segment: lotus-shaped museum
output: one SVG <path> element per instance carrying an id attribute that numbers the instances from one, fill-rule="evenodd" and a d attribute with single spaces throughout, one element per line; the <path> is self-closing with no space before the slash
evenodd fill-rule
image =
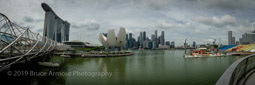
<path id="1" fill-rule="evenodd" d="M 107 33 L 103 34 L 105 33 L 100 33 L 99 35 L 99 39 L 103 46 L 105 46 L 105 48 L 107 48 L 111 47 L 112 49 L 115 48 L 120 48 L 124 46 L 126 42 L 126 33 L 125 28 L 121 27 L 120 26 L 119 32 L 116 37 L 114 30 L 115 29 L 109 29 Z"/>

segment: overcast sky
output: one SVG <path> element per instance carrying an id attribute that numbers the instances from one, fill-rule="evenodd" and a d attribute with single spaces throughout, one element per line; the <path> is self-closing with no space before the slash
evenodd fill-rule
<path id="1" fill-rule="evenodd" d="M 99 33 L 105 33 L 109 29 L 115 29 L 115 33 L 117 33 L 120 27 L 124 27 L 128 33 L 133 33 L 135 40 L 141 31 L 146 31 L 149 39 L 156 29 L 158 30 L 158 35 L 160 35 L 161 31 L 165 31 L 165 41 L 175 41 L 177 45 L 183 45 L 185 38 L 187 38 L 190 45 L 195 40 L 198 44 L 207 43 L 211 43 L 214 38 L 218 44 L 221 38 L 221 43 L 227 44 L 227 31 L 233 31 L 233 36 L 238 40 L 243 33 L 254 31 L 255 17 L 255 0 L 0 0 L 0 12 L 8 16 L 11 21 L 25 27 L 29 27 L 33 31 L 42 34 L 44 23 L 44 17 L 45 13 L 41 6 L 42 1 L 46 3 L 54 10 L 56 14 L 64 20 L 69 21 L 71 25 L 70 30 L 70 40 L 79 40 L 95 44 L 99 44 L 98 37 Z"/>

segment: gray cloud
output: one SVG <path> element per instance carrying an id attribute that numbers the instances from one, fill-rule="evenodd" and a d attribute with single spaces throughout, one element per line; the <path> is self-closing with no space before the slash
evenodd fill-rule
<path id="1" fill-rule="evenodd" d="M 217 8 L 221 8 L 231 10 L 236 9 L 234 10 L 239 9 L 237 10 L 242 9 L 254 7 L 255 3 L 254 0 L 200 0 L 197 2 L 200 2 L 204 4 L 206 6 L 210 8 L 210 7 Z"/>
<path id="2" fill-rule="evenodd" d="M 37 32 L 39 33 L 43 32 L 43 27 L 42 29 L 38 29 Z"/>
<path id="3" fill-rule="evenodd" d="M 236 26 L 238 22 L 237 21 L 235 17 L 229 15 L 225 15 L 221 17 L 214 17 L 216 16 L 212 17 L 207 17 L 201 16 L 194 19 L 194 21 L 196 21 L 203 24 L 211 26 L 220 27 L 232 26 Z"/>
<path id="4" fill-rule="evenodd" d="M 65 0 L 4 0 L 0 5 L 0 11 L 8 16 L 11 21 L 16 22 L 23 26 L 31 27 L 34 32 L 42 32 L 44 15 L 45 13 L 41 7 L 42 2 L 48 3 L 50 7 L 54 10 L 57 15 L 63 19 L 69 21 L 71 25 L 70 32 L 70 40 L 79 40 L 81 36 L 86 36 L 86 38 L 80 40 L 96 43 L 100 43 L 96 40 L 97 36 L 88 36 L 88 33 L 95 35 L 106 32 L 110 28 L 114 28 L 116 31 L 119 27 L 123 27 L 127 28 L 127 32 L 131 32 L 134 33 L 134 39 L 138 36 L 140 31 L 146 31 L 148 37 L 153 33 L 155 29 L 161 30 L 165 30 L 166 40 L 176 41 L 177 45 L 183 45 L 183 39 L 188 38 L 198 42 L 206 41 L 211 36 L 215 36 L 215 38 L 221 37 L 223 42 L 227 42 L 226 34 L 228 30 L 232 30 L 235 37 L 239 37 L 235 34 L 241 34 L 248 31 L 254 29 L 251 24 L 251 23 L 255 22 L 255 18 L 254 11 L 255 7 L 254 0 L 126 0 L 71 0 L 73 1 Z M 222 30 L 216 28 L 224 28 Z M 95 31 L 88 31 L 90 30 L 97 30 Z M 177 37 L 170 37 L 172 36 L 179 36 Z"/>
<path id="5" fill-rule="evenodd" d="M 78 29 L 82 28 L 90 30 L 98 30 L 100 26 L 99 24 L 95 23 L 90 23 L 88 24 L 83 24 L 75 25 L 71 25 L 72 28 L 78 28 Z"/>
<path id="6" fill-rule="evenodd" d="M 171 22 L 161 21 L 157 23 L 156 23 L 154 27 L 153 25 L 154 28 L 159 29 L 165 30 L 174 29 L 188 28 L 191 28 L 191 24 L 189 23 L 185 23 Z"/>
<path id="7" fill-rule="evenodd" d="M 234 10 L 240 10 L 248 8 L 250 8 L 254 7 L 255 3 L 255 1 L 253 0 L 145 0 L 131 0 L 130 3 L 130 5 L 133 5 L 134 7 L 141 8 L 148 8 L 154 10 L 168 9 L 169 5 L 177 5 L 181 6 L 185 8 L 195 7 L 196 8 L 203 8 L 205 7 L 211 9 L 217 8 L 221 9 Z"/>
<path id="8" fill-rule="evenodd" d="M 33 19 L 33 18 L 28 16 L 24 16 L 23 19 L 23 21 L 28 23 L 32 23 L 37 22 L 35 23 L 41 22 L 44 20 L 42 19 Z"/>
<path id="9" fill-rule="evenodd" d="M 99 30 L 100 26 L 98 23 L 97 24 L 95 20 L 85 20 L 84 22 L 78 23 L 72 23 L 71 27 L 77 29 L 81 29 L 94 30 Z"/>
<path id="10" fill-rule="evenodd" d="M 27 16 L 24 16 L 23 19 L 25 22 L 32 23 L 36 21 L 32 18 Z"/>

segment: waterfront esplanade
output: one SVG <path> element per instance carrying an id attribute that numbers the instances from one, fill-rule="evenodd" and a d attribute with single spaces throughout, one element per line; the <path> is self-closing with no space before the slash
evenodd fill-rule
<path id="1" fill-rule="evenodd" d="M 46 12 L 45 15 L 44 25 L 43 36 L 45 36 L 49 38 L 58 42 L 69 41 L 69 37 L 70 23 L 67 21 L 65 21 L 58 16 L 56 14 L 46 3 L 42 3 L 41 5 L 44 11 Z"/>

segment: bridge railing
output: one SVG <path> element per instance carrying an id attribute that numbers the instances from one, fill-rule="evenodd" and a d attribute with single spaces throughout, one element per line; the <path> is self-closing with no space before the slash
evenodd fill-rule
<path id="1" fill-rule="evenodd" d="M 243 83 L 242 79 L 244 79 L 248 78 L 252 71 L 253 73 L 255 66 L 255 54 L 247 56 L 246 56 L 242 58 L 241 58 L 236 61 L 230 66 L 228 68 L 223 74 L 217 82 L 216 85 L 236 85 L 241 83 L 241 84 Z"/>

